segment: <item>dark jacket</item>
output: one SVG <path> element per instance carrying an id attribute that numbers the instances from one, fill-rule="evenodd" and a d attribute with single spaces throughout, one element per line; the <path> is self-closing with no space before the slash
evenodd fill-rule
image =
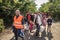
<path id="1" fill-rule="evenodd" d="M 47 20 L 48 25 L 52 25 L 52 19 L 51 18 Z"/>

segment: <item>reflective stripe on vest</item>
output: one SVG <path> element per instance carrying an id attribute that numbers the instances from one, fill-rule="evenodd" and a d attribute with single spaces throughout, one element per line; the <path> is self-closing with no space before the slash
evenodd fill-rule
<path id="1" fill-rule="evenodd" d="M 22 22 L 23 16 L 19 16 L 17 19 L 15 15 L 14 17 L 14 24 L 15 28 L 20 29 L 24 28 L 23 27 Z"/>

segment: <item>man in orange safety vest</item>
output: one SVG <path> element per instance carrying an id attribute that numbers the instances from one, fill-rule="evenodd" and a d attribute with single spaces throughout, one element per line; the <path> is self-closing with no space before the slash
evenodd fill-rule
<path id="1" fill-rule="evenodd" d="M 18 40 L 18 30 L 20 31 L 19 33 L 21 33 L 21 29 L 22 31 L 24 28 L 22 23 L 23 21 L 23 16 L 21 15 L 19 10 L 17 10 L 16 9 L 15 14 L 13 21 L 14 19 L 13 24 L 13 28 L 14 28 L 13 32 L 14 30 L 15 40 Z"/>

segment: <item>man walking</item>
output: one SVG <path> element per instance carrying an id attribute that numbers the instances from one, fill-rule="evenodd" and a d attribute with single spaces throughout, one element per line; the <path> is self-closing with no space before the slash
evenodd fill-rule
<path id="1" fill-rule="evenodd" d="M 36 16 L 35 20 L 36 18 L 35 22 L 37 30 L 36 31 L 36 36 L 39 36 L 40 27 L 42 24 L 41 20 L 41 16 L 39 12 L 36 14 Z"/>
<path id="2" fill-rule="evenodd" d="M 18 39 L 19 34 L 20 36 L 24 36 L 23 34 L 25 34 L 22 32 L 24 28 L 22 22 L 23 24 L 23 16 L 21 15 L 19 10 L 16 10 L 15 13 L 13 24 L 13 30 L 14 28 L 13 32 L 14 30 L 15 40 L 19 40 Z M 21 32 L 22 34 L 23 35 L 20 35 Z"/>

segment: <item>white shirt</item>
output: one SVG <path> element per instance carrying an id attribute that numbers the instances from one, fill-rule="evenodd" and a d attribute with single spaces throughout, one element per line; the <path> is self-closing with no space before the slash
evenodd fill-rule
<path id="1" fill-rule="evenodd" d="M 41 18 L 38 14 L 37 21 L 37 22 L 40 26 L 42 23 Z"/>

